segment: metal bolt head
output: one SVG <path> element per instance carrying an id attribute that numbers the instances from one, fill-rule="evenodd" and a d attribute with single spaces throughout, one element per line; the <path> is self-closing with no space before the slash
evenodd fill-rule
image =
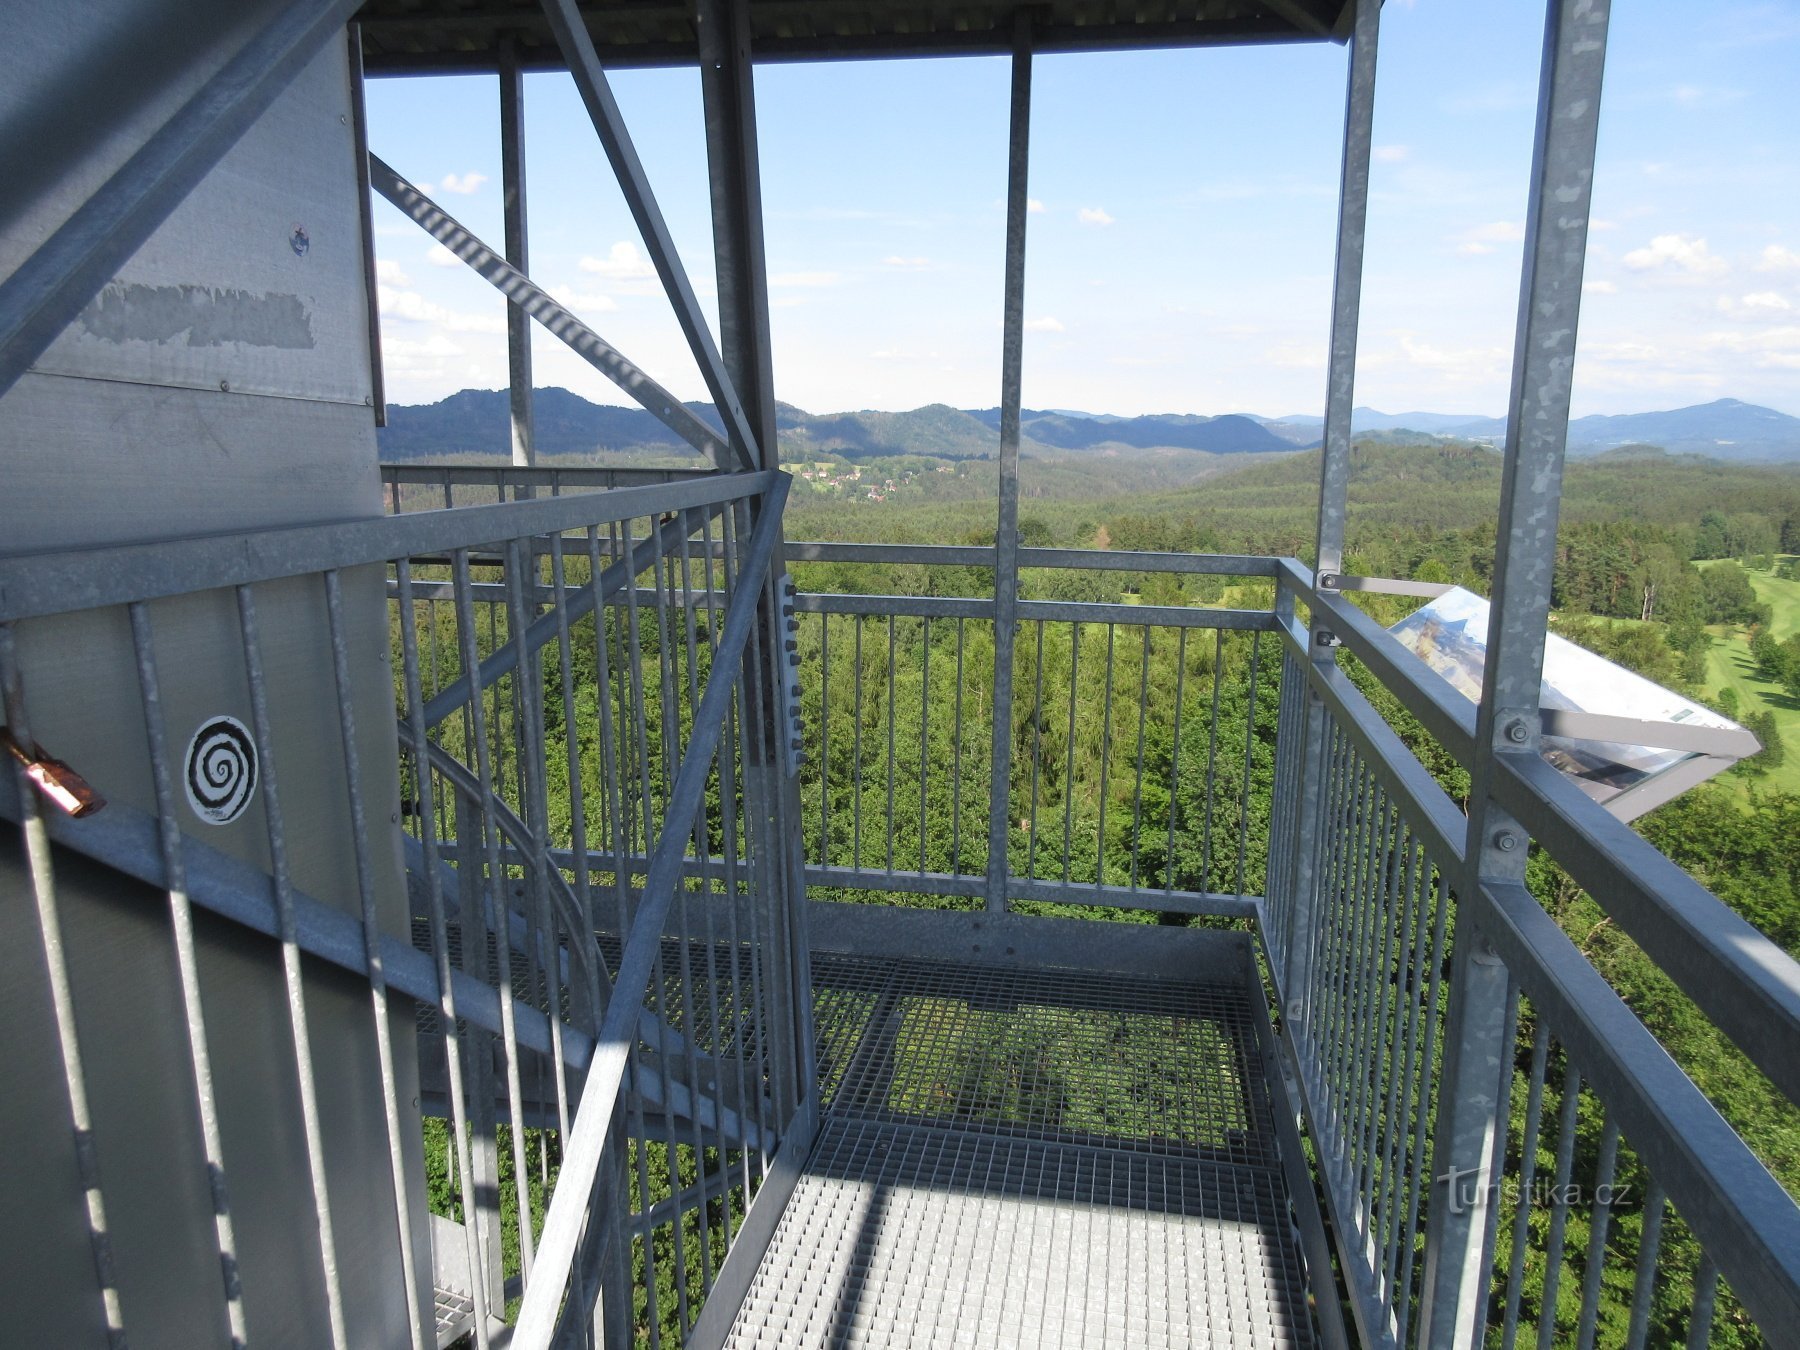
<path id="1" fill-rule="evenodd" d="M 1493 840 L 1494 847 L 1501 852 L 1510 852 L 1517 849 L 1519 841 L 1515 833 L 1503 830 L 1497 833 Z"/>
<path id="2" fill-rule="evenodd" d="M 1505 733 L 1508 740 L 1514 743 L 1524 743 L 1528 738 L 1528 728 L 1522 720 L 1515 719 L 1507 727 Z"/>

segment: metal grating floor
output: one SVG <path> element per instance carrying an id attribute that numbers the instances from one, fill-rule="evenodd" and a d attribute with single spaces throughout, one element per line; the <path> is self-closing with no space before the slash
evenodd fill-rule
<path id="1" fill-rule="evenodd" d="M 994 1346 L 1067 1347 L 1309 1346 L 1314 1339 L 1250 1014 L 1237 988 L 815 955 L 813 971 L 825 1116 L 817 1142 L 725 1342 L 730 1347 Z"/>

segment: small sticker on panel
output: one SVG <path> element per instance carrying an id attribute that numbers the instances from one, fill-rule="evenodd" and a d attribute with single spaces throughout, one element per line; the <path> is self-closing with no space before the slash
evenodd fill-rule
<path id="1" fill-rule="evenodd" d="M 238 818 L 249 804 L 257 784 L 258 767 L 255 743 L 246 727 L 233 717 L 219 715 L 203 724 L 190 741 L 185 758 L 184 783 L 189 803 L 196 815 L 209 824 L 224 825 Z"/>

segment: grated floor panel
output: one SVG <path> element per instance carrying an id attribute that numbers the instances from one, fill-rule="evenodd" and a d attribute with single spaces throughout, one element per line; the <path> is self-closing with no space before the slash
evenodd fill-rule
<path id="1" fill-rule="evenodd" d="M 731 1347 L 997 1346 L 1040 1347 L 1308 1346 L 1314 1339 L 1248 1009 L 1238 988 L 1112 979 L 1071 972 L 995 971 L 938 964 L 821 957 L 813 958 L 824 1118 L 818 1140 L 725 1343 Z"/>

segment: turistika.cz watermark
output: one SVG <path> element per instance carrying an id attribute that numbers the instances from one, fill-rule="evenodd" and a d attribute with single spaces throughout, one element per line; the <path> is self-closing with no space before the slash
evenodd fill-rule
<path id="1" fill-rule="evenodd" d="M 1503 1177 L 1499 1184 L 1499 1198 L 1507 1202 L 1534 1207 L 1570 1207 L 1585 1206 L 1606 1207 L 1629 1202 L 1634 1189 L 1627 1183 L 1611 1183 L 1590 1187 L 1576 1181 L 1558 1182 L 1552 1177 L 1534 1177 L 1529 1187 L 1521 1187 L 1517 1177 Z M 1458 1215 L 1477 1206 L 1482 1198 L 1484 1168 L 1460 1168 L 1452 1166 L 1435 1178 L 1447 1191 L 1449 1212 Z"/>

